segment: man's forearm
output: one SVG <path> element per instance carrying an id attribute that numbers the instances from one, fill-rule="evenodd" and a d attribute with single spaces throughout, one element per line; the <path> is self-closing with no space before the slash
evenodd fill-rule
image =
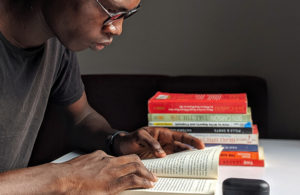
<path id="1" fill-rule="evenodd" d="M 88 106 L 85 111 L 83 116 L 74 121 L 75 125 L 73 130 L 70 132 L 71 142 L 74 149 L 80 149 L 89 152 L 91 152 L 98 149 L 105 150 L 106 148 L 106 144 L 107 144 L 106 140 L 109 136 L 117 131 L 117 130 L 111 128 L 111 127 L 105 118 L 99 114 L 93 109 L 89 106 Z"/>
<path id="2" fill-rule="evenodd" d="M 55 172 L 56 168 L 55 169 L 56 164 L 49 163 L 39 166 L 11 171 L 6 172 L 0 174 L 0 194 L 3 195 L 20 194 L 18 195 L 28 194 L 32 195 L 45 194 L 63 194 L 63 187 L 57 174 L 51 174 Z"/>

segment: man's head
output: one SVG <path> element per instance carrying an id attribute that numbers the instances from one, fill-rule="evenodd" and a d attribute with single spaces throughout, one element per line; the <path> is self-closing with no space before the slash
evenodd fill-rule
<path id="1" fill-rule="evenodd" d="M 68 48 L 74 51 L 79 51 L 88 48 L 96 50 L 100 50 L 111 43 L 114 35 L 120 35 L 122 32 L 122 25 L 125 17 L 131 14 L 126 12 L 131 10 L 136 11 L 134 9 L 138 7 L 140 0 L 67 0 L 44 0 L 42 6 L 42 12 L 47 24 L 54 35 L 58 37 L 63 44 Z"/>

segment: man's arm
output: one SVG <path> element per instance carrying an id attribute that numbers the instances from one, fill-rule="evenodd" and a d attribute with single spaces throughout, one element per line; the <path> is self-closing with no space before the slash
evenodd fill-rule
<path id="1" fill-rule="evenodd" d="M 140 159 L 136 154 L 143 158 L 162 157 L 169 153 L 171 153 L 191 148 L 185 144 L 187 144 L 199 149 L 204 147 L 203 143 L 198 139 L 192 137 L 185 133 L 175 132 L 165 128 L 144 127 L 128 134 L 120 134 L 115 137 L 113 148 L 118 155 L 131 154 L 119 157 L 113 157 L 108 155 L 104 152 L 99 150 L 89 154 L 81 156 L 65 163 L 57 164 L 50 163 L 38 166 L 8 172 L 0 174 L 0 194 L 82 194 L 86 195 L 93 194 L 116 194 L 127 189 L 138 188 L 148 188 L 153 187 L 153 182 L 157 180 L 155 176 L 146 169 Z M 112 129 L 106 120 L 92 109 L 88 104 L 85 92 L 80 99 L 71 105 L 65 108 L 70 115 L 75 125 L 75 130 L 73 131 L 72 142 L 75 146 L 88 151 L 105 148 L 105 139 L 117 130 Z"/>
<path id="2" fill-rule="evenodd" d="M 104 117 L 102 116 L 89 106 L 85 92 L 84 92 L 82 96 L 79 100 L 72 104 L 64 108 L 67 112 L 70 117 L 71 115 L 71 120 L 74 128 L 69 132 L 70 142 L 73 149 L 80 149 L 85 151 L 90 152 L 94 151 L 98 149 L 105 150 L 106 148 L 106 142 L 109 137 L 117 131 L 117 130 L 111 128 L 111 127 Z"/>
<path id="3" fill-rule="evenodd" d="M 82 97 L 74 103 L 66 108 L 70 115 L 75 126 L 74 130 L 69 134 L 71 134 L 73 146 L 77 146 L 77 148 L 86 150 L 87 151 L 92 151 L 97 149 L 101 149 L 103 150 L 111 147 L 113 153 L 117 155 L 137 154 L 142 158 L 164 157 L 167 154 L 189 149 L 193 147 L 199 149 L 204 148 L 204 144 L 200 140 L 185 133 L 172 131 L 166 128 L 154 127 L 143 127 L 128 134 L 121 133 L 114 137 L 114 140 L 111 146 L 107 146 L 107 139 L 118 130 L 113 130 L 105 119 L 93 109 L 89 105 L 85 93 L 83 93 Z"/>
<path id="4" fill-rule="evenodd" d="M 0 190 L 1 194 L 5 195 L 12 194 L 60 194 L 61 190 L 61 186 L 59 183 L 59 176 L 52 175 L 55 164 L 45 164 L 40 166 L 11 171 L 0 174 Z"/>
<path id="5" fill-rule="evenodd" d="M 71 132 L 76 136 L 72 136 L 73 144 L 87 151 L 96 151 L 79 157 L 67 162 L 59 164 L 49 163 L 43 165 L 6 172 L 0 174 L 0 194 L 33 194 L 82 194 L 86 195 L 93 194 L 116 194 L 127 189 L 136 188 L 146 188 L 153 187 L 153 182 L 157 179 L 144 166 L 137 155 L 128 155 L 120 157 L 113 157 L 108 155 L 104 152 L 96 149 L 105 147 L 105 138 L 115 132 L 104 118 L 89 107 L 84 93 L 83 96 L 75 103 L 67 107 L 67 110 L 75 124 L 75 130 Z"/>

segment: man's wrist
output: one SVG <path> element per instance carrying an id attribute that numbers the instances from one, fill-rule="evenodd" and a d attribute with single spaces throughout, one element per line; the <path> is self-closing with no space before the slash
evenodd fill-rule
<path id="1" fill-rule="evenodd" d="M 114 148 L 115 144 L 114 146 L 116 138 L 117 137 L 121 135 L 119 134 L 125 134 L 125 135 L 129 133 L 130 132 L 124 131 L 118 131 L 113 134 L 109 136 L 108 137 L 106 143 L 106 152 L 111 155 L 116 156 L 120 155 L 119 154 L 119 151 L 116 151 L 115 146 Z"/>

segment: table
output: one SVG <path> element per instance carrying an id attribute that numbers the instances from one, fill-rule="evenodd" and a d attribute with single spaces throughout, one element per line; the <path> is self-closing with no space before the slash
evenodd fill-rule
<path id="1" fill-rule="evenodd" d="M 216 193 L 218 195 L 222 195 L 222 182 L 226 179 L 230 177 L 247 178 L 258 179 L 262 179 L 268 182 L 270 186 L 270 194 L 273 195 L 295 195 L 300 194 L 300 140 L 284 140 L 260 139 L 260 145 L 264 147 L 265 159 L 266 167 L 247 167 L 225 166 L 219 166 L 219 187 Z"/>
<path id="2" fill-rule="evenodd" d="M 260 139 L 260 145 L 264 147 L 265 157 L 265 167 L 248 167 L 226 166 L 219 166 L 219 185 L 216 192 L 216 195 L 222 195 L 222 184 L 225 179 L 232 177 L 247 178 L 258 179 L 262 179 L 268 182 L 270 186 L 270 194 L 273 195 L 295 195 L 300 194 L 300 140 L 284 140 Z M 75 153 L 70 153 L 54 161 L 56 163 L 63 162 L 79 155 Z"/>

